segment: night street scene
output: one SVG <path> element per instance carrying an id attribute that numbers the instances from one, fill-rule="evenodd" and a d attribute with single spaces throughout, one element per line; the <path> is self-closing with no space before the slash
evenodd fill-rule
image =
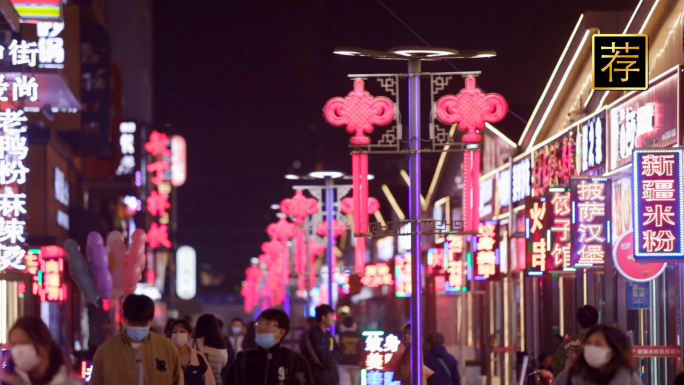
<path id="1" fill-rule="evenodd" d="M 684 385 L 684 126 L 684 0 L 449 0 L 246 1 L 194 0 L 0 0 L 0 385 Z"/>

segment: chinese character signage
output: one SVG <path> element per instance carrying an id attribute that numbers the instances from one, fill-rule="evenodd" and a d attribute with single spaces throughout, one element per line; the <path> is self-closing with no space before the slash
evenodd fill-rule
<path id="1" fill-rule="evenodd" d="M 495 184 L 494 175 L 484 178 L 480 180 L 480 190 L 479 209 L 479 213 L 481 218 L 488 218 L 494 214 L 494 192 Z"/>
<path id="2" fill-rule="evenodd" d="M 678 110 L 678 91 L 679 71 L 675 71 L 671 75 L 667 76 L 651 85 L 647 91 L 634 93 L 613 107 L 609 109 L 610 127 L 610 170 L 631 163 L 633 150 L 640 148 L 662 148 L 676 145 L 679 131 Z"/>
<path id="3" fill-rule="evenodd" d="M 153 156 L 153 161 L 146 166 L 150 181 L 157 190 L 152 190 L 146 200 L 147 210 L 154 218 L 158 217 L 158 222 L 152 222 L 147 234 L 147 242 L 153 249 L 162 246 L 166 248 L 171 248 L 173 243 L 169 240 L 168 227 L 170 219 L 168 210 L 172 207 L 169 201 L 169 196 L 171 192 L 171 184 L 167 182 L 166 173 L 170 167 L 170 163 L 164 158 L 171 155 L 168 136 L 164 133 L 154 131 L 150 134 L 149 141 L 143 146 L 147 153 Z"/>
<path id="4" fill-rule="evenodd" d="M 606 178 L 588 178 L 578 177 L 571 180 L 572 223 L 571 228 L 572 245 L 571 252 L 571 267 L 586 267 L 603 266 L 606 256 L 610 257 L 611 235 L 611 212 L 612 202 L 611 181 Z"/>
<path id="5" fill-rule="evenodd" d="M 634 213 L 634 231 L 636 235 L 634 255 L 637 260 L 676 260 L 681 261 L 684 256 L 684 193 L 684 182 L 682 164 L 684 157 L 684 149 L 645 149 L 634 151 L 633 172 L 633 191 L 635 208 Z"/>
<path id="6" fill-rule="evenodd" d="M 550 238 L 551 248 L 549 262 L 552 268 L 556 269 L 571 270 L 571 193 L 567 188 L 561 187 L 549 188 L 546 196 L 548 205 L 547 206 L 550 223 Z"/>
<path id="7" fill-rule="evenodd" d="M 644 34 L 594 34 L 593 38 L 592 57 L 592 86 L 594 90 L 646 90 L 648 86 L 648 36 Z"/>
<path id="8" fill-rule="evenodd" d="M 399 255 L 395 256 L 395 276 L 394 280 L 395 284 L 395 295 L 398 297 L 410 297 L 412 292 L 411 279 L 411 253 L 404 253 Z"/>
<path id="9" fill-rule="evenodd" d="M 548 143 L 532 151 L 533 164 L 532 169 L 532 196 L 540 196 L 544 194 L 547 188 L 558 186 L 568 186 L 572 176 L 577 175 L 577 170 L 575 158 L 575 133 L 574 129 L 570 129 L 565 133 Z"/>
<path id="10" fill-rule="evenodd" d="M 469 273 L 467 261 L 464 261 L 462 256 L 464 248 L 464 240 L 462 235 L 451 234 L 447 236 L 447 242 L 445 243 L 446 263 L 445 269 L 447 274 L 444 287 L 444 292 L 454 292 L 465 291 L 467 290 L 466 283 Z"/>
<path id="11" fill-rule="evenodd" d="M 527 253 L 528 259 L 527 263 L 528 271 L 528 275 L 543 275 L 547 270 L 547 258 L 551 251 L 550 246 L 550 241 L 551 235 L 547 218 L 551 212 L 546 196 L 534 199 L 528 199 L 525 209 L 525 232 L 527 240 Z"/>
<path id="12" fill-rule="evenodd" d="M 578 140 L 576 148 L 578 159 L 577 167 L 582 174 L 596 170 L 599 175 L 605 171 L 606 155 L 606 139 L 607 135 L 606 114 L 604 110 L 578 124 Z"/>
<path id="13" fill-rule="evenodd" d="M 473 277 L 474 280 L 486 280 L 497 275 L 499 268 L 500 257 L 497 238 L 498 236 L 498 221 L 489 220 L 480 223 L 477 237 L 474 238 L 475 259 Z"/>
<path id="14" fill-rule="evenodd" d="M 522 203 L 525 199 L 527 197 L 531 196 L 531 160 L 528 156 L 523 159 L 513 163 L 511 179 L 512 199 L 514 206 Z"/>
<path id="15" fill-rule="evenodd" d="M 390 267 L 387 263 L 378 263 L 378 264 L 365 265 L 365 271 L 361 279 L 361 283 L 366 286 L 373 288 L 383 286 L 388 286 L 394 284 Z"/>
<path id="16" fill-rule="evenodd" d="M 26 271 L 33 275 L 32 293 L 40 298 L 41 302 L 50 301 L 64 301 L 67 297 L 67 287 L 62 281 L 61 275 L 64 270 L 64 258 L 66 254 L 62 248 L 57 246 L 49 246 L 39 249 L 30 249 L 26 255 L 25 259 Z"/>
<path id="17" fill-rule="evenodd" d="M 136 136 L 137 126 L 135 122 L 122 122 L 119 126 L 120 135 L 119 138 L 119 144 L 122 157 L 119 163 L 119 165 L 116 171 L 116 175 L 132 175 L 136 169 Z"/>
<path id="18" fill-rule="evenodd" d="M 506 212 L 510 205 L 511 193 L 511 168 L 509 162 L 509 166 L 500 171 L 497 176 L 497 184 L 496 184 L 499 207 L 501 212 Z"/>
<path id="19" fill-rule="evenodd" d="M 361 334 L 365 339 L 365 358 L 361 372 L 362 383 L 369 385 L 401 385 L 400 381 L 394 379 L 394 372 L 390 371 L 385 371 L 385 365 L 390 362 L 394 354 L 398 351 L 401 341 L 396 335 L 391 334 L 385 335 L 384 331 L 366 331 Z"/>

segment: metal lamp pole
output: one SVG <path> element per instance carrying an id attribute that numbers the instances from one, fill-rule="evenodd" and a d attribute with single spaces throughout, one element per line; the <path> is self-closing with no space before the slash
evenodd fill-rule
<path id="1" fill-rule="evenodd" d="M 422 384 L 422 358 L 421 335 L 422 330 L 421 291 L 421 254 L 420 217 L 421 213 L 420 152 L 420 84 L 421 58 L 412 58 L 408 60 L 409 84 L 409 148 L 411 152 L 409 165 L 410 179 L 410 193 L 409 216 L 412 222 L 411 259 L 411 280 L 412 284 L 411 307 L 411 374 L 412 384 Z"/>
<path id="2" fill-rule="evenodd" d="M 328 225 L 327 232 L 326 263 L 328 267 L 328 280 L 327 284 L 328 290 L 328 304 L 333 307 L 333 266 L 334 240 L 333 236 L 334 204 L 334 197 L 333 178 L 330 176 L 325 176 L 325 195 L 326 217 Z M 331 332 L 335 336 L 335 324 L 333 324 Z"/>
<path id="3" fill-rule="evenodd" d="M 420 77 L 422 60 L 434 60 L 464 58 L 481 58 L 497 56 L 494 51 L 461 51 L 447 48 L 427 47 L 398 47 L 392 48 L 388 51 L 380 51 L 354 47 L 340 47 L 335 49 L 334 53 L 347 56 L 369 57 L 379 59 L 391 59 L 408 60 L 409 101 L 409 117 L 410 191 L 409 214 L 411 226 L 411 280 L 412 284 L 411 307 L 411 378 L 413 384 L 422 384 L 422 356 L 421 335 L 422 329 L 421 280 L 421 250 L 420 227 L 421 205 L 420 161 L 421 141 L 420 110 Z"/>

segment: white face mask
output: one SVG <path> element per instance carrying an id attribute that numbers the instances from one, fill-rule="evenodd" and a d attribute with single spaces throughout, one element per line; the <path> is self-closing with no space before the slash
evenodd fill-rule
<path id="1" fill-rule="evenodd" d="M 585 345 L 583 354 L 586 361 L 589 366 L 596 369 L 600 368 L 604 366 L 609 362 L 612 357 L 611 353 L 611 349 L 590 345 Z"/>
<path id="2" fill-rule="evenodd" d="M 242 333 L 242 328 L 238 326 L 234 326 L 230 328 L 232 333 L 237 335 Z"/>
<path id="3" fill-rule="evenodd" d="M 175 345 L 180 348 L 186 345 L 188 341 L 188 334 L 186 333 L 173 333 L 171 338 Z"/>
<path id="4" fill-rule="evenodd" d="M 13 346 L 11 350 L 12 359 L 16 367 L 26 372 L 28 372 L 34 369 L 40 361 L 40 359 L 34 346 L 30 344 L 25 344 L 21 345 Z"/>

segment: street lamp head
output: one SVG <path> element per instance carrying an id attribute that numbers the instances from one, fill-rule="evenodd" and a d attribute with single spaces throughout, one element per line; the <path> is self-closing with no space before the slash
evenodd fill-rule
<path id="1" fill-rule="evenodd" d="M 286 179 L 291 180 L 297 180 L 301 179 L 300 176 L 293 174 L 286 174 L 285 177 Z"/>
<path id="2" fill-rule="evenodd" d="M 487 58 L 494 57 L 496 56 L 496 52 L 494 51 L 477 51 L 477 53 L 473 56 L 470 58 Z"/>
<path id="3" fill-rule="evenodd" d="M 347 56 L 360 56 L 362 53 L 362 49 L 354 47 L 338 47 L 334 49 L 333 53 L 335 54 Z"/>
<path id="4" fill-rule="evenodd" d="M 273 204 L 269 207 L 273 210 L 280 210 L 280 204 Z"/>
<path id="5" fill-rule="evenodd" d="M 394 47 L 389 49 L 388 52 L 394 54 L 402 56 L 409 58 L 432 59 L 441 57 L 452 56 L 458 56 L 460 51 L 456 50 L 447 48 L 423 47 L 407 47 L 403 46 L 401 47 Z"/>
<path id="6" fill-rule="evenodd" d="M 329 178 L 327 177 L 334 179 L 342 177 L 344 175 L 342 172 L 334 171 L 316 171 L 310 173 L 309 176 L 313 178 L 322 179 Z"/>

